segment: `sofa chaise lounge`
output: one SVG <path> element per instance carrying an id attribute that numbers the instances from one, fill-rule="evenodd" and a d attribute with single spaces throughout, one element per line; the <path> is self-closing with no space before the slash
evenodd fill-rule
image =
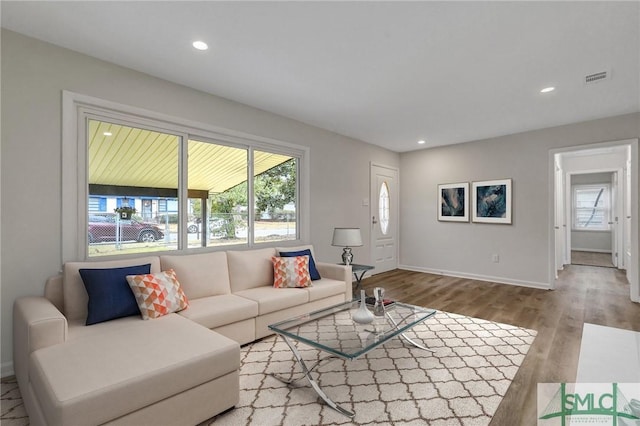
<path id="1" fill-rule="evenodd" d="M 283 251 L 314 250 L 309 246 L 180 255 L 150 256 L 98 262 L 69 262 L 64 265 L 63 274 L 50 278 L 46 283 L 44 297 L 32 296 L 20 298 L 14 304 L 14 363 L 16 376 L 32 425 L 154 425 L 197 424 L 237 405 L 239 394 L 240 346 L 271 334 L 267 326 L 282 319 L 352 300 L 351 267 L 317 262 L 317 268 L 322 278 L 306 288 L 273 288 L 272 257 Z M 82 268 L 115 268 L 149 263 L 151 273 L 173 269 L 189 302 L 188 309 L 149 320 L 142 320 L 140 316 L 131 316 L 86 326 L 88 296 L 79 273 Z"/>

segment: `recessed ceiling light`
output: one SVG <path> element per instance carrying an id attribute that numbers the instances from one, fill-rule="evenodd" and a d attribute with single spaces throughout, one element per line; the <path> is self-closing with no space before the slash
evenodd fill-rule
<path id="1" fill-rule="evenodd" d="M 547 93 L 551 92 L 555 90 L 555 87 L 548 87 L 544 88 L 539 92 L 543 93 Z"/>
<path id="2" fill-rule="evenodd" d="M 420 140 L 419 139 L 418 144 L 422 144 L 421 145 L 426 143 L 426 141 L 424 140 Z"/>
<path id="3" fill-rule="evenodd" d="M 205 42 L 201 41 L 194 41 L 192 44 L 195 49 L 203 51 L 208 49 L 208 45 Z"/>
<path id="4" fill-rule="evenodd" d="M 106 136 L 112 136 L 112 133 L 110 132 L 104 132 L 103 135 Z"/>

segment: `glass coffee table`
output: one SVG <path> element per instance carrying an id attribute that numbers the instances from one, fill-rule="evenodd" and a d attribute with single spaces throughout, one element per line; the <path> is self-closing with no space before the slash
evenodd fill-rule
<path id="1" fill-rule="evenodd" d="M 353 360 L 371 351 L 389 340 L 398 336 L 410 344 L 424 350 L 431 351 L 404 334 L 415 326 L 433 316 L 436 310 L 396 302 L 386 305 L 384 316 L 376 317 L 371 324 L 357 324 L 351 316 L 359 309 L 360 301 L 355 300 L 269 325 L 270 329 L 282 338 L 289 347 L 301 368 L 302 376 L 292 380 L 273 374 L 280 381 L 291 384 L 303 378 L 307 379 L 314 390 L 331 408 L 349 417 L 354 417 L 354 413 L 343 408 L 334 402 L 325 394 L 311 374 L 315 367 L 326 360 L 337 358 Z M 292 340 L 302 343 L 329 354 L 308 367 Z"/>

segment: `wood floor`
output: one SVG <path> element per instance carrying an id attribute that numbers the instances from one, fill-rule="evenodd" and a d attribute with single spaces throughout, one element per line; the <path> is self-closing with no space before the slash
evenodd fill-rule
<path id="1" fill-rule="evenodd" d="M 611 253 L 605 253 L 591 252 L 572 250 L 571 253 L 571 264 L 576 265 L 596 266 L 613 268 L 614 266 L 613 261 L 612 263 Z"/>
<path id="2" fill-rule="evenodd" d="M 555 291 L 543 290 L 414 272 L 397 270 L 376 275 L 363 280 L 363 286 L 370 296 L 373 287 L 385 287 L 387 297 L 417 305 L 537 330 L 538 335 L 492 421 L 491 426 L 536 425 L 537 383 L 575 382 L 578 362 L 583 324 L 588 323 L 640 331 L 640 305 L 630 301 L 628 285 L 624 273 L 616 269 L 569 265 L 560 274 Z"/>

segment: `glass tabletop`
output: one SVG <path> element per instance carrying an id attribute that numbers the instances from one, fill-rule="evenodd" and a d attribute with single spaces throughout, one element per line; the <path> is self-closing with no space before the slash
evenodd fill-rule
<path id="1" fill-rule="evenodd" d="M 276 333 L 296 340 L 345 359 L 355 359 L 434 315 L 436 310 L 395 302 L 385 307 L 385 316 L 375 317 L 373 322 L 369 324 L 361 324 L 354 322 L 352 316 L 360 306 L 360 300 L 352 301 L 269 325 L 270 329 Z M 367 306 L 372 310 L 373 306 Z"/>
<path id="2" fill-rule="evenodd" d="M 353 264 L 353 263 L 349 265 L 352 267 L 352 272 L 366 271 L 375 269 L 375 267 L 370 265 L 358 264 Z M 342 263 L 338 263 L 338 265 L 346 266 L 345 265 L 347 264 Z"/>

